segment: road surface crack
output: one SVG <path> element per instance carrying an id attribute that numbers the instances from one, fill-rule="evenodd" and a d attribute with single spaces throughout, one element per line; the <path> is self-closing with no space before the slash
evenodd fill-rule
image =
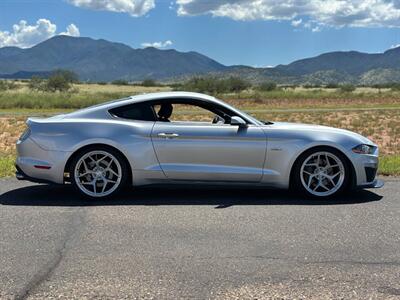
<path id="1" fill-rule="evenodd" d="M 73 213 L 66 225 L 68 229 L 53 258 L 36 273 L 32 278 L 16 296 L 15 299 L 19 300 L 23 300 L 28 298 L 36 288 L 40 286 L 43 282 L 49 279 L 55 270 L 60 264 L 69 249 L 68 244 L 77 236 L 79 232 L 82 228 L 84 223 L 85 211 L 81 208 L 76 208 Z"/>

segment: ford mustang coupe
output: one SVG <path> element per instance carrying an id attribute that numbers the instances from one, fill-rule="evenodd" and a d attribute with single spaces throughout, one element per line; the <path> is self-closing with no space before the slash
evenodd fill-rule
<path id="1" fill-rule="evenodd" d="M 352 132 L 323 126 L 276 122 L 262 122 L 213 97 L 197 93 L 181 92 L 165 92 L 140 95 L 101 104 L 74 112 L 45 119 L 28 119 L 26 130 L 17 142 L 16 177 L 21 180 L 62 184 L 69 183 L 85 196 L 96 198 L 108 197 L 117 193 L 126 185 L 139 186 L 153 184 L 189 184 L 258 185 L 267 187 L 296 189 L 306 196 L 319 197 L 331 196 L 353 187 L 381 187 L 384 183 L 375 178 L 378 165 L 378 148 L 371 140 Z"/>

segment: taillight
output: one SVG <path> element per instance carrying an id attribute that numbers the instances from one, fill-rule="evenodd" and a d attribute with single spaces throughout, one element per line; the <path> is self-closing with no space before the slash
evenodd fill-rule
<path id="1" fill-rule="evenodd" d="M 22 134 L 19 139 L 19 141 L 23 142 L 24 141 L 30 136 L 31 132 L 30 128 L 28 127 Z"/>

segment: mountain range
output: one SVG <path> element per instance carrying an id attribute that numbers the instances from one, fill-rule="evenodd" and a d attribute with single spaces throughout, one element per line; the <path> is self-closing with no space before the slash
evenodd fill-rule
<path id="1" fill-rule="evenodd" d="M 226 66 L 206 56 L 196 52 L 181 52 L 174 50 L 163 50 L 154 48 L 134 49 L 124 44 L 111 42 L 102 39 L 96 40 L 85 37 L 56 36 L 31 48 L 23 49 L 15 47 L 8 47 L 0 48 L 0 78 L 29 78 L 33 75 L 48 76 L 54 69 L 67 69 L 77 73 L 81 81 L 110 81 L 120 79 L 131 81 L 137 81 L 150 78 L 161 81 L 179 81 L 194 76 L 211 75 L 224 77 L 229 76 L 239 76 L 253 82 L 271 80 L 281 84 L 316 84 L 339 83 L 370 84 L 379 84 L 400 81 L 400 47 L 387 50 L 383 53 L 370 54 L 353 51 L 325 53 L 315 57 L 298 60 L 286 65 L 279 65 L 273 68 L 255 68 L 247 66 Z"/>

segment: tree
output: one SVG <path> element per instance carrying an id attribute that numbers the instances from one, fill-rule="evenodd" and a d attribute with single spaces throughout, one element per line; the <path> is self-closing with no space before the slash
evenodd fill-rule
<path id="1" fill-rule="evenodd" d="M 354 85 L 350 84 L 344 84 L 340 86 L 340 90 L 341 92 L 345 92 L 349 93 L 355 91 L 356 87 Z"/>
<path id="2" fill-rule="evenodd" d="M 66 81 L 71 84 L 75 83 L 79 83 L 79 76 L 75 73 L 73 71 L 61 69 L 57 69 L 59 70 L 55 70 L 52 74 L 52 76 L 59 76 L 63 78 Z"/>
<path id="3" fill-rule="evenodd" d="M 261 91 L 272 91 L 276 89 L 277 88 L 277 84 L 274 82 L 266 81 L 268 82 L 264 82 L 259 85 L 258 88 Z"/>
<path id="4" fill-rule="evenodd" d="M 47 81 L 45 90 L 48 91 L 53 92 L 57 92 L 57 91 L 61 92 L 65 92 L 71 89 L 72 86 L 70 82 L 68 76 L 67 78 L 61 73 L 56 73 L 52 75 L 51 75 Z"/>
<path id="5" fill-rule="evenodd" d="M 146 87 L 152 87 L 157 86 L 157 84 L 155 80 L 151 79 L 146 79 L 142 81 L 141 86 Z"/>
<path id="6" fill-rule="evenodd" d="M 195 77 L 187 81 L 186 83 L 182 85 L 182 89 L 189 91 L 193 91 L 197 92 L 214 94 L 232 92 L 239 92 L 251 86 L 247 81 L 246 81 L 238 77 L 230 77 L 226 79 L 219 79 L 213 76 L 209 76 L 207 77 Z"/>

